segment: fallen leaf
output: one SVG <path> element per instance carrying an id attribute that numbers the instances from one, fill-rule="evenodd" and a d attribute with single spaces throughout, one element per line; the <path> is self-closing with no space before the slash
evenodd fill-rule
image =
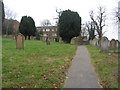
<path id="1" fill-rule="evenodd" d="M 32 77 L 35 77 L 33 74 Z"/>

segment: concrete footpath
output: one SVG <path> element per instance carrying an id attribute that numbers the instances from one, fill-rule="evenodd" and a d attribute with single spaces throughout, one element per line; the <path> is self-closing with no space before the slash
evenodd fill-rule
<path id="1" fill-rule="evenodd" d="M 98 78 L 94 70 L 94 68 L 91 63 L 90 58 L 90 56 L 85 46 L 79 46 L 77 50 L 76 55 L 73 60 L 71 67 L 69 69 L 67 76 L 68 77 L 65 82 L 64 88 L 100 88 L 100 86 L 98 82 Z"/>

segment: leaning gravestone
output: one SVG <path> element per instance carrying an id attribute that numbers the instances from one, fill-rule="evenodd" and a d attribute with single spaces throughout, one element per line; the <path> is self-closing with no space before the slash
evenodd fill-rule
<path id="1" fill-rule="evenodd" d="M 24 36 L 20 33 L 16 35 L 16 48 L 19 49 L 24 49 Z"/>
<path id="2" fill-rule="evenodd" d="M 114 39 L 113 38 L 110 42 L 110 48 L 111 50 L 115 50 L 116 48 L 116 40 Z"/>
<path id="3" fill-rule="evenodd" d="M 71 40 L 70 44 L 74 45 L 75 43 L 76 36 L 75 38 L 74 36 Z"/>
<path id="4" fill-rule="evenodd" d="M 101 47 L 100 48 L 101 52 L 108 52 L 108 45 L 109 41 L 107 37 L 102 37 L 101 42 Z"/>

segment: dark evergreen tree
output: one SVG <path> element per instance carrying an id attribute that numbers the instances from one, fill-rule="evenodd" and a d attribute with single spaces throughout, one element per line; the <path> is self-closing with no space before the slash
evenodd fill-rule
<path id="1" fill-rule="evenodd" d="M 19 32 L 23 34 L 25 37 L 26 39 L 26 35 L 27 37 L 28 35 L 30 40 L 30 36 L 35 36 L 36 30 L 35 23 L 33 19 L 31 18 L 33 17 L 27 16 L 23 16 L 21 20 L 19 28 Z"/>
<path id="2" fill-rule="evenodd" d="M 80 35 L 81 27 L 81 18 L 77 12 L 74 12 L 70 10 L 65 10 L 65 12 L 64 10 L 59 18 L 59 21 L 58 26 L 59 34 L 62 38 L 64 42 L 69 43 L 70 43 L 70 41 L 72 38 L 77 36 Z"/>

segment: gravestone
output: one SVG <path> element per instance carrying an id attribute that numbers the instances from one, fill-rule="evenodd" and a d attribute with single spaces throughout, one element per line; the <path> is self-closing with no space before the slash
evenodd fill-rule
<path id="1" fill-rule="evenodd" d="M 26 36 L 26 40 L 28 40 L 28 36 Z"/>
<path id="2" fill-rule="evenodd" d="M 24 49 L 24 36 L 20 33 L 16 35 L 16 49 Z"/>
<path id="3" fill-rule="evenodd" d="M 93 38 L 92 44 L 93 46 L 97 46 L 98 41 L 99 40 L 95 38 L 94 40 Z"/>
<path id="4" fill-rule="evenodd" d="M 94 42 L 95 41 L 91 40 L 91 45 L 94 46 Z"/>
<path id="5" fill-rule="evenodd" d="M 59 40 L 60 44 L 62 42 L 62 38 L 60 36 Z"/>
<path id="6" fill-rule="evenodd" d="M 116 40 L 114 39 L 113 38 L 110 42 L 110 47 L 108 47 L 112 50 L 115 50 L 116 48 Z"/>
<path id="7" fill-rule="evenodd" d="M 97 46 L 98 47 L 100 48 L 101 44 L 101 39 L 98 39 Z"/>
<path id="8" fill-rule="evenodd" d="M 119 49 L 120 47 L 120 43 L 117 39 L 116 41 L 116 48 Z"/>
<path id="9" fill-rule="evenodd" d="M 56 42 L 56 38 L 54 38 L 54 42 Z"/>
<path id="10" fill-rule="evenodd" d="M 92 40 L 89 40 L 89 44 L 91 45 L 92 44 Z"/>
<path id="11" fill-rule="evenodd" d="M 24 39 L 25 41 L 25 37 L 24 35 Z"/>
<path id="12" fill-rule="evenodd" d="M 48 37 L 46 37 L 46 44 L 49 45 L 50 45 L 50 38 Z"/>
<path id="13" fill-rule="evenodd" d="M 34 40 L 33 36 L 30 36 L 30 40 Z"/>
<path id="14" fill-rule="evenodd" d="M 101 47 L 100 48 L 101 52 L 108 52 L 108 45 L 109 41 L 107 37 L 102 37 L 101 40 Z"/>
<path id="15" fill-rule="evenodd" d="M 70 44 L 74 45 L 75 43 L 76 36 L 75 38 L 74 36 L 71 40 Z"/>
<path id="16" fill-rule="evenodd" d="M 14 34 L 13 39 L 14 41 L 16 38 Z"/>
<path id="17" fill-rule="evenodd" d="M 35 36 L 34 35 L 33 40 L 37 40 Z"/>

